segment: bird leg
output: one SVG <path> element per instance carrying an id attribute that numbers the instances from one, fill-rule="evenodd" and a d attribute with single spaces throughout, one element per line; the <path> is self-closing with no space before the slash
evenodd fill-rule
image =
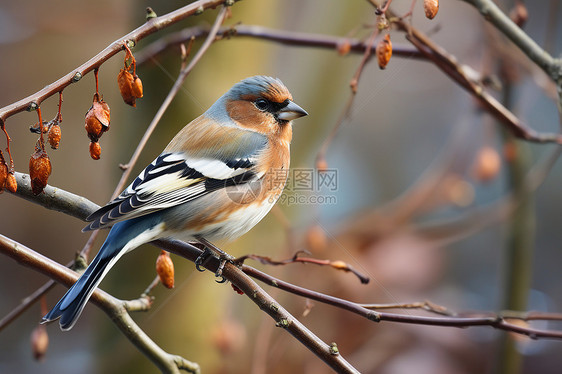
<path id="1" fill-rule="evenodd" d="M 223 283 L 227 280 L 222 276 L 222 272 L 227 261 L 229 262 L 233 262 L 234 257 L 233 257 L 214 245 L 210 242 L 203 238 L 199 236 L 195 238 L 204 246 L 204 250 L 202 254 L 196 259 L 195 264 L 197 271 L 205 271 L 204 264 L 212 257 L 216 257 L 219 261 L 219 266 L 215 274 L 216 277 L 221 277 L 221 280 L 217 281 L 219 283 Z"/>

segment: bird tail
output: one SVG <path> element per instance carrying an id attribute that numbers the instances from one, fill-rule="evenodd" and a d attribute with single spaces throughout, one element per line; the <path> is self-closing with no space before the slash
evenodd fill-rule
<path id="1" fill-rule="evenodd" d="M 62 330 L 69 330 L 73 327 L 83 310 L 93 292 L 111 268 L 123 254 L 143 244 L 156 238 L 157 234 L 161 232 L 161 225 L 146 225 L 148 220 L 141 221 L 137 219 L 120 222 L 113 226 L 106 240 L 98 253 L 84 272 L 77 281 L 66 293 L 52 309 L 52 310 L 43 317 L 41 323 L 46 323 L 60 319 L 59 323 Z"/>

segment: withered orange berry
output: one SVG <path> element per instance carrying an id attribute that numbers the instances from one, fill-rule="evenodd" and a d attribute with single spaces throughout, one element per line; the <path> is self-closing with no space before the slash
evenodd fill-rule
<path id="1" fill-rule="evenodd" d="M 504 144 L 503 149 L 503 155 L 506 161 L 511 163 L 515 161 L 515 160 L 518 155 L 518 151 L 517 146 L 513 141 L 509 141 Z"/>
<path id="2" fill-rule="evenodd" d="M 425 14 L 428 19 L 433 19 L 436 15 L 438 13 L 439 7 L 439 0 L 424 0 L 424 8 Z"/>
<path id="3" fill-rule="evenodd" d="M 110 121 L 110 109 L 106 102 L 96 93 L 94 96 L 93 103 L 91 107 L 86 114 L 85 119 L 85 128 L 91 141 L 93 142 L 97 142 L 103 133 L 109 129 Z"/>
<path id="4" fill-rule="evenodd" d="M 6 184 L 5 186 L 7 190 L 13 193 L 15 193 L 17 190 L 17 182 L 14 174 L 13 173 L 9 173 L 6 180 Z"/>
<path id="5" fill-rule="evenodd" d="M 31 335 L 30 341 L 33 355 L 34 359 L 38 361 L 42 359 L 45 355 L 47 351 L 49 343 L 49 339 L 48 334 L 46 329 L 46 325 L 37 325 L 33 331 Z"/>
<path id="6" fill-rule="evenodd" d="M 158 275 L 161 282 L 165 287 L 170 289 L 174 287 L 174 266 L 168 252 L 162 250 L 157 259 L 156 264 L 156 270 Z"/>
<path id="7" fill-rule="evenodd" d="M 138 76 L 132 74 L 127 70 L 121 69 L 118 75 L 117 79 L 120 92 L 124 102 L 136 108 L 136 99 L 142 97 L 143 93 L 142 82 Z"/>
<path id="8" fill-rule="evenodd" d="M 525 24 L 528 18 L 528 11 L 525 5 L 521 2 L 517 2 L 512 9 L 509 14 L 510 19 L 519 27 L 522 28 Z"/>
<path id="9" fill-rule="evenodd" d="M 99 143 L 97 142 L 90 142 L 89 149 L 90 154 L 91 158 L 95 160 L 99 160 L 101 156 L 101 147 Z"/>
<path id="10" fill-rule="evenodd" d="M 48 135 L 48 141 L 52 149 L 58 149 L 60 143 L 61 137 L 61 129 L 59 124 L 55 123 L 49 128 Z"/>
<path id="11" fill-rule="evenodd" d="M 316 168 L 319 173 L 325 172 L 328 168 L 328 164 L 325 158 L 323 157 L 321 157 L 316 160 Z"/>
<path id="12" fill-rule="evenodd" d="M 8 167 L 5 161 L 2 151 L 0 149 L 0 191 L 5 187 L 7 178 L 8 176 Z"/>
<path id="13" fill-rule="evenodd" d="M 376 53 L 378 62 L 380 69 L 385 69 L 392 55 L 392 45 L 389 34 L 386 34 L 383 39 L 380 40 L 376 47 Z"/>
<path id="14" fill-rule="evenodd" d="M 485 146 L 478 151 L 474 164 L 474 174 L 477 180 L 484 182 L 490 181 L 497 176 L 501 168 L 501 159 L 498 153 L 494 148 L 489 146 Z"/>
<path id="15" fill-rule="evenodd" d="M 338 54 L 341 56 L 345 56 L 346 55 L 350 52 L 351 48 L 351 45 L 349 40 L 348 39 L 344 39 L 337 43 L 337 46 L 336 46 Z"/>
<path id="16" fill-rule="evenodd" d="M 320 225 L 314 225 L 307 230 L 306 237 L 306 245 L 308 249 L 312 252 L 318 253 L 324 251 L 327 245 L 327 240 L 326 235 L 324 231 Z"/>
<path id="17" fill-rule="evenodd" d="M 49 157 L 46 152 L 37 146 L 35 152 L 31 155 L 29 163 L 29 172 L 31 181 L 32 191 L 35 196 L 41 193 L 47 184 L 48 179 L 51 173 L 51 163 Z"/>

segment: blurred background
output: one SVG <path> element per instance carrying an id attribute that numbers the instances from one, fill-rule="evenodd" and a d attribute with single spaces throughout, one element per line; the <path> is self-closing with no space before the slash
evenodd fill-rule
<path id="1" fill-rule="evenodd" d="M 372 59 L 363 71 L 350 115 L 342 124 L 324 158 L 336 184 L 321 185 L 315 162 L 318 152 L 343 111 L 350 94 L 349 84 L 362 58 L 361 54 L 342 54 L 335 50 L 285 46 L 256 39 L 238 37 L 214 43 L 187 79 L 139 160 L 134 176 L 159 153 L 178 130 L 201 113 L 236 82 L 250 75 L 262 74 L 280 77 L 309 116 L 295 122 L 291 166 L 316 178 L 302 190 L 302 178 L 293 174 L 279 207 L 243 238 L 220 246 L 235 256 L 254 253 L 284 260 L 299 250 L 309 250 L 312 257 L 345 261 L 372 279 L 364 286 L 352 275 L 321 266 L 295 264 L 279 268 L 249 263 L 285 281 L 353 301 L 368 303 L 402 303 L 428 300 L 456 311 L 517 309 L 562 312 L 560 199 L 561 165 L 556 163 L 544 182 L 530 195 L 519 196 L 517 207 L 505 199 L 533 167 L 542 169 L 556 146 L 515 142 L 468 94 L 432 64 L 419 59 L 394 56 L 384 71 Z M 167 351 L 199 363 L 205 373 L 319 373 L 331 370 L 230 286 L 215 284 L 213 274 L 196 272 L 193 264 L 172 255 L 176 269 L 176 289 L 156 288 L 153 309 L 132 315 L 142 329 Z M 272 289 L 265 289 L 323 340 L 337 343 L 341 353 L 362 373 L 432 373 L 559 372 L 562 341 L 533 341 L 485 327 L 462 329 L 387 323 L 375 324 L 350 313 Z M 161 15 L 186 4 L 182 1 L 152 2 L 0 0 L 0 107 L 13 103 L 63 76 L 142 23 L 147 5 Z M 95 88 L 92 73 L 64 91 L 61 148 L 48 151 L 54 168 L 48 184 L 82 195 L 100 205 L 107 202 L 121 174 L 118 164 L 126 163 L 176 77 L 180 65 L 179 48 L 172 48 L 137 69 L 145 90 L 135 109 L 122 103 L 116 81 L 123 55 L 114 57 L 100 68 L 100 92 L 111 108 L 111 130 L 101 138 L 101 161 L 92 161 L 83 125 Z M 455 57 L 502 88 L 491 92 L 522 120 L 538 131 L 559 132 L 554 85 L 521 53 L 485 23 L 476 10 L 461 1 L 444 1 L 435 20 L 425 19 L 421 0 L 415 5 L 412 23 Z M 50 344 L 46 355 L 39 363 L 32 358 L 30 336 L 42 314 L 37 304 L 0 332 L 0 373 L 152 373 L 158 371 L 113 325 L 103 312 L 89 304 L 74 329 L 63 334 L 55 323 L 47 328 Z M 367 39 L 376 21 L 374 9 L 367 1 L 301 0 L 245 0 L 235 4 L 227 24 L 260 25 L 276 29 Z M 84 222 L 43 208 L 4 192 L 0 197 L 0 233 L 64 264 L 71 260 L 89 236 L 80 232 Z M 155 276 L 154 263 L 159 252 L 155 247 L 145 246 L 121 259 L 100 286 L 120 299 L 137 298 Z M 48 279 L 0 256 L 0 316 L 4 316 Z M 529 3 L 525 32 L 556 57 L 562 46 L 559 2 L 543 0 Z M 37 114 L 24 112 L 8 119 L 5 126 L 13 141 L 11 147 L 16 170 L 25 173 L 37 136 L 29 132 Z M 218 11 L 207 11 L 141 41 L 133 54 L 167 34 L 188 27 L 211 24 Z M 55 116 L 58 100 L 54 96 L 41 105 L 44 120 Z M 402 32 L 390 29 L 394 47 L 411 47 Z M 394 0 L 391 7 L 399 16 L 410 10 L 410 1 Z M 66 290 L 58 286 L 46 296 L 49 309 Z M 561 328 L 550 322 L 531 324 L 538 328 Z M 498 3 L 507 13 L 514 4 L 505 0 Z M 396 309 L 399 314 L 424 314 L 418 311 Z"/>

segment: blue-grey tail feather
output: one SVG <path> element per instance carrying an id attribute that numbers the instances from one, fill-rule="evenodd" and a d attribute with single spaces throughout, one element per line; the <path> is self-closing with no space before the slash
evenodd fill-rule
<path id="1" fill-rule="evenodd" d="M 86 270 L 78 280 L 66 293 L 50 312 L 42 318 L 42 323 L 53 321 L 60 318 L 60 325 L 62 330 L 68 330 L 72 328 L 85 306 L 92 290 L 101 282 L 101 277 L 111 258 L 102 258 L 102 256 L 96 256 Z M 107 246 L 101 248 L 107 250 Z"/>
<path id="2" fill-rule="evenodd" d="M 152 216 L 148 220 L 146 216 L 121 222 L 114 225 L 100 250 L 86 270 L 55 306 L 42 319 L 41 323 L 45 323 L 60 319 L 60 325 L 62 330 L 68 330 L 72 328 L 76 322 L 85 306 L 94 289 L 98 286 L 106 272 L 123 253 L 125 245 L 132 239 L 146 230 L 152 228 L 158 221 L 158 217 Z"/>

